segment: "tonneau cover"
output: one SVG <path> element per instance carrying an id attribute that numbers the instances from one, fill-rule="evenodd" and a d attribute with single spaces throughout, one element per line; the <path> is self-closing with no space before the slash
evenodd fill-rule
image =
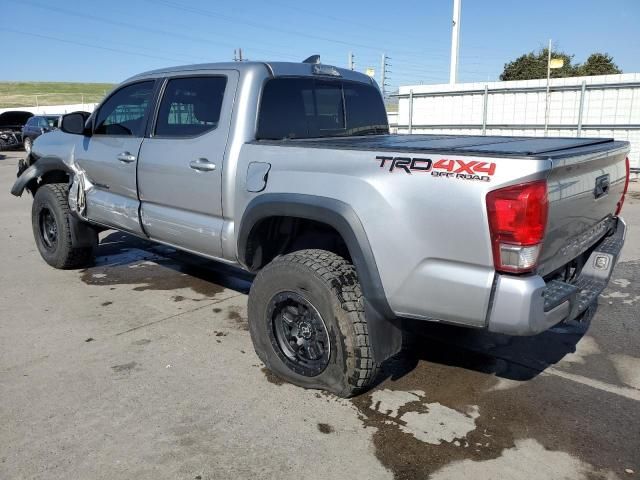
<path id="1" fill-rule="evenodd" d="M 418 134 L 406 135 L 379 135 L 317 138 L 309 139 L 261 140 L 257 143 L 316 148 L 346 149 L 386 151 L 437 152 L 456 152 L 469 155 L 521 156 L 544 158 L 551 158 L 564 156 L 570 154 L 569 150 L 580 149 L 612 149 L 625 146 L 625 142 L 617 142 L 610 138 L 564 138 L 485 136 L 453 135 L 436 135 Z"/>

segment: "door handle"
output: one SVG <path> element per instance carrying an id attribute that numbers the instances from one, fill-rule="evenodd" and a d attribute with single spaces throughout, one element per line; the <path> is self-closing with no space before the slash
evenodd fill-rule
<path id="1" fill-rule="evenodd" d="M 136 160 L 136 156 L 131 154 L 127 151 L 126 151 L 117 155 L 117 159 L 121 162 L 126 163 L 131 163 L 135 161 Z"/>
<path id="2" fill-rule="evenodd" d="M 189 163 L 190 168 L 198 171 L 207 172 L 215 170 L 216 166 L 215 164 L 209 161 L 205 158 L 199 158 L 198 160 L 194 160 Z"/>

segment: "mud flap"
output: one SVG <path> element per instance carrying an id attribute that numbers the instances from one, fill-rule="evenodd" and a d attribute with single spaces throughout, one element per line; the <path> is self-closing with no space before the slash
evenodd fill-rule
<path id="1" fill-rule="evenodd" d="M 98 234 L 97 230 L 87 223 L 77 218 L 75 214 L 72 213 L 69 217 L 69 224 L 71 236 L 71 243 L 74 248 L 85 247 L 90 247 L 95 248 L 98 243 Z"/>
<path id="2" fill-rule="evenodd" d="M 380 364 L 397 353 L 401 350 L 403 334 L 398 320 L 385 317 L 372 307 L 369 302 L 365 299 L 365 318 L 366 316 L 371 349 L 372 349 L 373 361 Z"/>

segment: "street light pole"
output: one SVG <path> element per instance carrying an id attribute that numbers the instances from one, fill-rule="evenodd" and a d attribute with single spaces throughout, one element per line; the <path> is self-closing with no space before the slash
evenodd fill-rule
<path id="1" fill-rule="evenodd" d="M 460 29 L 461 7 L 461 0 L 454 0 L 453 3 L 452 32 L 451 49 L 450 72 L 449 84 L 453 84 L 457 83 L 459 48 L 459 35 Z"/>

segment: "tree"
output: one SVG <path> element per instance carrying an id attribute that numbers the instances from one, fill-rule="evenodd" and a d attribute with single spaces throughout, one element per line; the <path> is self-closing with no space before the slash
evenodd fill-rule
<path id="1" fill-rule="evenodd" d="M 597 75 L 617 73 L 622 73 L 609 54 L 593 53 L 584 64 L 572 64 L 574 56 L 564 52 L 552 50 L 552 58 L 562 58 L 564 62 L 563 68 L 551 70 L 551 78 L 562 78 L 586 75 Z M 519 57 L 515 60 L 506 64 L 500 78 L 502 81 L 514 80 L 545 79 L 547 74 L 548 49 L 544 48 L 536 52 L 530 52 Z"/>
<path id="2" fill-rule="evenodd" d="M 593 53 L 588 58 L 585 63 L 578 67 L 579 75 L 589 76 L 594 75 L 621 74 L 622 70 L 613 62 L 613 57 L 606 53 Z"/>

